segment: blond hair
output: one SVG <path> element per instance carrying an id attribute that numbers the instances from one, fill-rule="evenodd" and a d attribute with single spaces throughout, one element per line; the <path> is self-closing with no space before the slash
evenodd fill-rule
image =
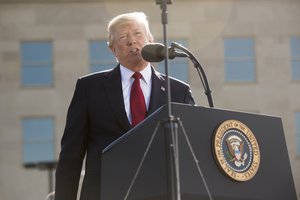
<path id="1" fill-rule="evenodd" d="M 107 27 L 108 35 L 108 46 L 111 47 L 112 47 L 113 42 L 114 38 L 113 39 L 113 34 L 116 28 L 120 25 L 125 23 L 134 21 L 139 23 L 143 24 L 146 30 L 146 33 L 149 39 L 153 41 L 153 37 L 149 27 L 149 23 L 146 15 L 142 12 L 130 12 L 132 13 L 127 13 L 119 15 L 110 20 Z"/>

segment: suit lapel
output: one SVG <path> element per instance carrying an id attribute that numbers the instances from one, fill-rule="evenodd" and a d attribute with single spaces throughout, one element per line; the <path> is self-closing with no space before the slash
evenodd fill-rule
<path id="1" fill-rule="evenodd" d="M 150 98 L 150 101 L 147 115 L 149 115 L 165 104 L 166 104 L 167 97 L 166 94 L 166 82 L 164 78 L 158 72 L 152 68 L 152 86 Z"/>
<path id="2" fill-rule="evenodd" d="M 131 128 L 130 122 L 128 120 L 124 105 L 121 78 L 120 72 L 120 68 L 121 67 L 117 66 L 112 71 L 107 74 L 107 78 L 104 82 L 105 91 L 109 101 L 112 109 L 115 114 L 116 117 L 125 129 L 128 130 Z"/>
<path id="3" fill-rule="evenodd" d="M 108 73 L 106 79 L 104 83 L 105 92 L 111 105 L 111 107 L 116 117 L 125 129 L 128 130 L 132 127 L 128 120 L 124 105 L 124 103 L 119 102 L 124 102 L 122 88 L 120 69 L 120 66 L 116 66 L 112 71 Z M 161 76 L 159 72 L 158 72 L 152 68 L 152 85 L 149 106 L 147 116 L 151 114 L 166 103 L 166 83 L 165 78 Z"/>

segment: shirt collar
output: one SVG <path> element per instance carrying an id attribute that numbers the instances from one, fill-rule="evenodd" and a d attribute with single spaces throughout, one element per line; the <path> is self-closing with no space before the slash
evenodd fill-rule
<path id="1" fill-rule="evenodd" d="M 152 72 L 151 68 L 150 63 L 141 71 L 139 72 L 141 73 L 143 77 L 142 80 L 144 80 L 145 83 L 148 84 L 151 82 L 151 78 Z M 120 66 L 120 67 L 122 82 L 126 81 L 125 82 L 130 80 L 130 79 L 134 73 L 135 72 L 121 65 Z"/>

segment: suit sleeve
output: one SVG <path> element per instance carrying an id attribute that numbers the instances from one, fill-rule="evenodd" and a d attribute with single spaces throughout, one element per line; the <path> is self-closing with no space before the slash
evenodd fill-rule
<path id="1" fill-rule="evenodd" d="M 195 103 L 190 86 L 186 83 L 177 79 L 172 78 L 171 81 L 171 91 L 172 99 L 170 99 L 174 102 L 182 103 L 191 105 L 195 105 Z"/>
<path id="2" fill-rule="evenodd" d="M 82 167 L 82 163 L 85 155 L 86 149 L 88 129 L 87 107 L 86 102 L 87 102 L 84 85 L 80 79 L 78 79 L 73 97 L 68 110 L 66 124 L 63 136 L 61 142 L 61 150 L 56 171 L 55 198 L 55 200 L 76 200 L 80 176 Z"/>
<path id="3" fill-rule="evenodd" d="M 184 101 L 186 104 L 195 105 L 195 103 L 194 99 L 192 95 L 192 92 L 190 86 L 187 85 L 187 87 L 185 91 L 185 97 Z"/>

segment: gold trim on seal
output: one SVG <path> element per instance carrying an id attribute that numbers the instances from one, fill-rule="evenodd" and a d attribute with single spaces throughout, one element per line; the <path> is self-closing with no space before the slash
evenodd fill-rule
<path id="1" fill-rule="evenodd" d="M 215 135 L 213 139 L 214 156 L 218 165 L 226 175 L 233 179 L 237 181 L 247 181 L 253 178 L 257 172 L 259 168 L 260 162 L 260 151 L 258 143 L 253 133 L 246 125 L 239 121 L 235 120 L 228 120 L 220 124 L 215 132 Z M 251 156 L 244 152 L 244 148 L 250 148 Z M 228 150 L 224 152 L 224 142 L 226 142 Z M 230 132 L 234 134 L 226 138 L 226 134 Z M 228 159 L 228 154 L 232 154 L 232 159 Z M 237 169 L 242 166 L 243 167 L 245 166 L 244 170 L 239 170 Z M 242 138 L 246 141 L 244 145 L 244 143 L 241 138 Z M 231 165 L 228 163 L 230 162 L 234 163 Z M 248 162 L 248 164 L 244 163 Z M 231 166 L 237 166 L 235 167 Z"/>

